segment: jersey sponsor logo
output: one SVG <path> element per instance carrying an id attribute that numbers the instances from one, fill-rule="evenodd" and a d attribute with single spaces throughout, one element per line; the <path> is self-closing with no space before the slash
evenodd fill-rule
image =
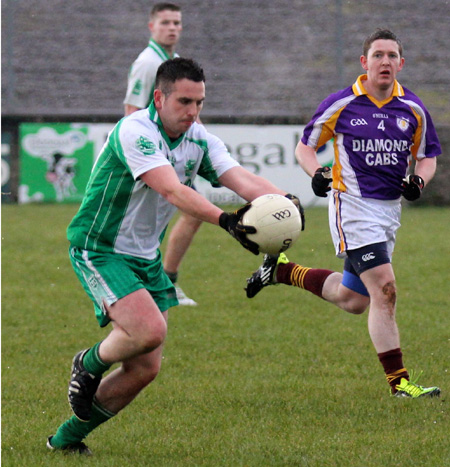
<path id="1" fill-rule="evenodd" d="M 408 129 L 409 125 L 409 121 L 407 118 L 401 117 L 397 117 L 396 121 L 397 125 L 402 131 L 406 131 Z"/>
<path id="2" fill-rule="evenodd" d="M 380 166 L 397 165 L 399 162 L 399 154 L 406 152 L 409 153 L 410 143 L 406 140 L 376 139 L 369 139 L 365 140 L 359 139 L 354 139 L 352 142 L 352 150 L 355 152 L 365 153 L 365 161 L 368 166 Z"/>
<path id="3" fill-rule="evenodd" d="M 371 116 L 375 119 L 387 119 L 389 118 L 388 114 L 379 113 L 375 113 Z"/>
<path id="4" fill-rule="evenodd" d="M 352 150 L 356 152 L 390 152 L 394 151 L 396 152 L 409 151 L 410 142 L 406 140 L 377 139 L 354 139 L 352 142 Z"/>
<path id="5" fill-rule="evenodd" d="M 145 155 L 151 155 L 155 154 L 156 149 L 156 145 L 149 139 L 145 137 L 142 136 L 137 139 L 135 144 L 137 149 L 138 149 Z"/>
<path id="6" fill-rule="evenodd" d="M 367 166 L 375 166 L 384 165 L 382 166 L 391 165 L 398 165 L 398 157 L 396 153 L 367 153 L 365 159 Z"/>
<path id="7" fill-rule="evenodd" d="M 140 95 L 142 90 L 142 82 L 141 80 L 137 80 L 133 88 L 132 93 L 134 95 Z"/>
<path id="8" fill-rule="evenodd" d="M 363 118 L 357 118 L 359 119 L 354 119 L 350 120 L 350 124 L 353 126 L 359 126 L 368 125 L 367 121 Z"/>
<path id="9" fill-rule="evenodd" d="M 366 262 L 371 260 L 375 259 L 375 256 L 373 252 L 369 252 L 369 253 L 363 255 L 362 257 L 362 261 Z"/>

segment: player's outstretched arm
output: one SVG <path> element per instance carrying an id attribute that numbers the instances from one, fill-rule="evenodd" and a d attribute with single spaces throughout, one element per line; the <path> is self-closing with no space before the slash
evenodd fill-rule
<path id="1" fill-rule="evenodd" d="M 219 226 L 219 218 L 223 211 L 191 188 L 182 184 L 178 178 L 175 171 L 171 165 L 165 165 L 150 170 L 141 175 L 141 179 L 151 188 L 159 193 L 172 204 L 182 211 L 200 220 L 214 224 Z"/>
<path id="2" fill-rule="evenodd" d="M 222 185 L 232 190 L 247 201 L 252 201 L 258 197 L 267 194 L 280 194 L 287 197 L 289 199 L 295 204 L 300 214 L 302 222 L 302 230 L 304 230 L 305 222 L 305 217 L 304 210 L 298 197 L 294 195 L 285 192 L 274 185 L 266 179 L 258 176 L 241 167 L 234 167 L 222 175 L 219 180 Z"/>
<path id="3" fill-rule="evenodd" d="M 145 173 L 141 176 L 142 180 L 150 187 L 159 193 L 172 204 L 182 211 L 201 220 L 217 225 L 219 225 L 229 233 L 247 249 L 257 255 L 259 252 L 258 246 L 253 242 L 247 239 L 247 233 L 253 233 L 257 231 L 251 226 L 245 226 L 240 223 L 242 216 L 250 206 L 249 204 L 244 206 L 233 213 L 226 213 L 191 188 L 181 184 L 172 166 L 165 165 L 151 170 Z"/>
<path id="4" fill-rule="evenodd" d="M 220 183 L 234 192 L 247 201 L 251 201 L 260 196 L 267 194 L 280 194 L 284 196 L 288 193 L 273 184 L 268 180 L 252 173 L 240 166 L 236 166 L 225 172 L 219 179 Z"/>
<path id="5" fill-rule="evenodd" d="M 223 212 L 219 218 L 219 225 L 229 233 L 234 238 L 240 242 L 242 246 L 250 251 L 255 255 L 259 255 L 259 248 L 257 244 L 247 238 L 247 234 L 256 233 L 255 227 L 242 224 L 242 217 L 251 206 L 251 203 L 248 203 L 232 213 Z"/>

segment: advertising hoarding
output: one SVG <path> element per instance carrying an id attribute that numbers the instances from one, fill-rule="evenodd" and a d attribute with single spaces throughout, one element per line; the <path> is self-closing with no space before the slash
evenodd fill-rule
<path id="1" fill-rule="evenodd" d="M 20 126 L 20 151 L 21 169 L 19 193 L 19 202 L 45 201 L 68 202 L 80 202 L 94 161 L 114 124 L 106 123 L 75 123 L 47 124 L 27 123 Z M 299 196 L 304 206 L 327 206 L 327 199 L 316 197 L 311 188 L 311 180 L 299 166 L 294 154 L 296 146 L 301 137 L 304 127 L 299 125 L 249 125 L 207 124 L 208 131 L 216 135 L 224 141 L 231 155 L 246 169 L 269 180 L 286 191 Z M 214 188 L 204 179 L 197 177 L 195 181 L 196 189 L 209 200 L 217 205 L 230 204 L 242 204 L 243 200 L 226 188 Z M 330 165 L 333 159 L 333 149 L 330 141 L 318 152 L 319 162 L 323 165 Z"/>
<path id="2" fill-rule="evenodd" d="M 38 202 L 80 202 L 84 194 L 94 158 L 94 142 L 88 138 L 88 125 L 65 123 L 22 123 L 19 128 L 19 150 L 20 170 L 18 199 L 19 203 Z"/>

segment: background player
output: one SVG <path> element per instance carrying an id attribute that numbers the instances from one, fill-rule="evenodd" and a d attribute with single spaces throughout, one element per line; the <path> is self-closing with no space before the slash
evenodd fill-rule
<path id="1" fill-rule="evenodd" d="M 246 234 L 256 231 L 252 227 L 240 225 L 239 221 L 248 205 L 233 213 L 226 213 L 189 187 L 198 173 L 214 184 L 219 183 L 231 189 L 244 199 L 251 200 L 263 194 L 276 193 L 288 196 L 302 211 L 298 198 L 287 194 L 268 181 L 244 169 L 231 157 L 222 141 L 207 132 L 204 126 L 196 122 L 205 98 L 205 76 L 197 63 L 187 59 L 176 58 L 165 62 L 158 69 L 153 102 L 150 107 L 121 120 L 112 131 L 94 166 L 82 204 L 68 228 L 72 265 L 85 290 L 93 302 L 100 327 L 112 322 L 112 330 L 104 340 L 75 355 L 69 385 L 69 402 L 75 415 L 60 426 L 54 436 L 49 437 L 47 446 L 52 449 L 91 454 L 82 441 L 90 432 L 125 408 L 157 375 L 161 364 L 163 343 L 167 332 L 168 308 L 178 304 L 173 286 L 163 270 L 159 248 L 161 236 L 177 208 L 204 221 L 221 226 L 249 250 L 257 254 L 257 245 L 247 239 Z M 102 380 L 102 375 L 115 363 L 121 365 Z"/>
<path id="2" fill-rule="evenodd" d="M 180 38 L 182 27 L 182 16 L 181 9 L 178 5 L 171 3 L 158 3 L 152 8 L 148 25 L 151 34 L 151 38 L 147 47 L 141 53 L 132 65 L 129 72 L 127 91 L 124 103 L 126 116 L 138 110 L 148 107 L 153 96 L 154 85 L 157 69 L 161 63 L 171 58 L 178 57 L 175 48 Z M 180 264 L 201 224 L 201 220 L 181 212 L 179 219 L 173 227 L 169 236 L 164 261 L 164 269 L 175 286 L 178 300 L 180 305 L 198 305 L 195 301 L 187 296 L 177 283 Z"/>
<path id="3" fill-rule="evenodd" d="M 283 283 L 303 288 L 351 313 L 360 314 L 369 306 L 368 326 L 370 336 L 386 375 L 392 394 L 409 397 L 436 396 L 441 392 L 437 387 L 424 388 L 410 381 L 409 375 L 403 363 L 398 329 L 395 318 L 397 290 L 391 261 L 397 229 L 400 225 L 401 195 L 411 201 L 419 198 L 423 188 L 432 178 L 436 169 L 436 157 L 442 152 L 430 115 L 418 97 L 398 83 L 396 76 L 404 64 L 401 42 L 390 30 L 378 30 L 365 40 L 360 61 L 366 74 L 360 76 L 353 85 L 328 97 L 322 102 L 310 123 L 306 126 L 303 137 L 296 149 L 296 156 L 301 166 L 312 178 L 312 187 L 316 195 L 325 197 L 330 190 L 329 216 L 330 228 L 337 256 L 345 258 L 343 274 L 329 270 L 307 268 L 289 262 L 285 256 L 275 257 L 266 256 L 263 265 L 248 281 L 247 296 L 251 298 L 265 286 L 275 283 Z M 316 151 L 330 138 L 334 138 L 335 158 L 332 170 L 319 166 Z M 414 175 L 405 176 L 411 155 L 416 160 Z"/>

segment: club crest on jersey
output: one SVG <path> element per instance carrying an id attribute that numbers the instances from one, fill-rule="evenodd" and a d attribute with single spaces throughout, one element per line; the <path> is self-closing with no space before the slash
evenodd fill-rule
<path id="1" fill-rule="evenodd" d="M 155 154 L 155 151 L 156 147 L 154 143 L 147 138 L 142 136 L 137 139 L 135 144 L 137 149 L 138 149 L 145 155 L 151 155 Z"/>
<path id="2" fill-rule="evenodd" d="M 137 80 L 135 83 L 134 87 L 131 94 L 140 96 L 142 89 L 142 82 L 141 80 Z"/>
<path id="3" fill-rule="evenodd" d="M 405 118 L 401 117 L 397 117 L 396 122 L 397 122 L 397 126 L 403 131 L 405 131 L 408 129 L 409 125 L 409 120 Z"/>
<path id="4" fill-rule="evenodd" d="M 186 164 L 185 167 L 185 173 L 186 177 L 190 177 L 191 176 L 196 163 L 196 160 L 189 159 Z"/>

